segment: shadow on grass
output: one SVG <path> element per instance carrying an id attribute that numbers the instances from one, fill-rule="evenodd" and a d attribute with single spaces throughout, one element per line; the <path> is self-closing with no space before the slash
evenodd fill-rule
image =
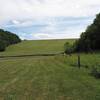
<path id="1" fill-rule="evenodd" d="M 60 53 L 48 54 L 38 54 L 26 55 L 20 55 L 8 56 L 0 56 L 0 58 L 8 58 L 21 57 L 30 57 L 34 56 L 32 57 L 41 56 L 53 56 L 63 54 L 62 52 Z"/>
<path id="2" fill-rule="evenodd" d="M 86 68 L 90 68 L 88 67 L 90 66 L 81 64 L 80 69 L 81 67 L 84 68 L 82 67 Z M 70 66 L 74 67 L 78 67 L 78 64 L 70 64 Z"/>

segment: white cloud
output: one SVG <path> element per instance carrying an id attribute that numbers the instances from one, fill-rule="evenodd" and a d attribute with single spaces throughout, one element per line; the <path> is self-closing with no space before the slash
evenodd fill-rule
<path id="1" fill-rule="evenodd" d="M 18 34 L 20 33 L 20 35 L 22 38 L 35 39 L 40 39 L 40 38 L 44 39 L 48 38 L 49 39 L 54 38 L 58 38 L 75 37 L 79 37 L 80 33 L 80 32 L 84 31 L 86 27 L 90 21 L 86 19 L 87 23 L 85 21 L 85 24 L 80 26 L 80 24 L 79 25 L 77 28 L 72 24 L 79 23 L 80 23 L 84 24 L 83 22 L 81 22 L 82 20 L 75 21 L 75 19 L 73 20 L 69 20 L 65 21 L 56 20 L 56 18 L 61 17 L 80 17 L 78 18 L 85 17 L 90 17 L 94 18 L 95 14 L 97 14 L 100 10 L 100 0 L 0 0 L 0 25 L 1 29 L 3 27 L 6 29 L 11 29 L 12 32 L 15 29 L 19 31 Z M 34 32 L 37 29 L 33 28 L 33 32 L 35 34 L 30 33 L 30 36 L 28 33 L 30 32 L 22 33 L 25 32 L 26 30 L 26 29 L 33 26 L 38 27 L 38 25 L 43 25 L 45 26 L 38 30 L 38 32 Z M 67 26 L 69 25 L 73 25 L 74 26 Z M 11 22 L 11 24 L 7 24 L 10 22 Z M 24 31 L 20 31 L 22 30 L 25 29 Z M 32 31 L 32 28 L 30 28 L 31 29 Z M 22 27 L 23 29 L 21 29 Z"/>
<path id="2" fill-rule="evenodd" d="M 19 25 L 21 23 L 19 21 L 15 20 L 13 20 L 12 23 L 16 25 Z"/>
<path id="3" fill-rule="evenodd" d="M 89 16 L 94 15 L 98 12 L 100 11 L 100 7 L 98 6 L 96 8 L 96 4 L 97 5 L 100 5 L 100 0 L 94 0 L 96 1 L 92 0 L 0 0 L 0 22 L 8 20 L 26 19 L 30 19 L 34 18 L 32 19 L 39 17 L 43 17 L 50 16 L 48 17 L 61 16 L 75 16 L 73 17 L 82 16 Z M 94 4 L 95 7 L 93 7 Z"/>
<path id="4" fill-rule="evenodd" d="M 14 23 L 12 24 L 9 25 L 9 24 L 5 26 L 4 27 L 16 33 L 23 39 L 55 39 L 59 38 L 57 39 L 64 38 L 77 38 L 81 35 L 79 34 L 84 31 L 89 23 L 91 23 L 92 19 L 90 18 L 68 18 L 62 17 L 59 17 L 55 18 L 50 18 L 39 20 L 31 21 L 33 20 L 23 21 L 18 21 L 14 20 L 10 23 Z M 13 31 L 12 30 L 13 28 Z"/>
<path id="5" fill-rule="evenodd" d="M 46 33 L 35 33 L 37 34 L 34 33 L 30 36 L 33 36 L 29 39 L 39 39 L 37 40 L 45 39 L 43 40 L 48 39 L 66 39 L 75 38 L 79 38 L 79 34 L 75 33 L 66 34 L 68 33 L 64 34 L 66 33 L 59 34 L 59 33 L 52 34 Z"/>

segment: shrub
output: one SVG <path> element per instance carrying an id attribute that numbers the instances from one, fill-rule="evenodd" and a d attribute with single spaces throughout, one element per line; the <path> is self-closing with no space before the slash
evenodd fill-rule
<path id="1" fill-rule="evenodd" d="M 96 78 L 100 78 L 100 67 L 96 66 L 94 67 L 92 67 L 91 74 L 93 76 Z"/>
<path id="2" fill-rule="evenodd" d="M 1 40 L 0 41 L 0 51 L 5 51 L 6 47 L 6 42 Z"/>
<path id="3" fill-rule="evenodd" d="M 74 46 L 68 42 L 67 41 L 64 45 L 64 53 L 66 54 L 70 54 L 74 52 Z"/>

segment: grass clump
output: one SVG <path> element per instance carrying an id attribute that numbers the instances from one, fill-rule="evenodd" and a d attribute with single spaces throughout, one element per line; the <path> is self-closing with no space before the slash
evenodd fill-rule
<path id="1" fill-rule="evenodd" d="M 100 66 L 96 65 L 97 66 L 92 67 L 91 74 L 92 75 L 96 78 L 100 79 Z"/>

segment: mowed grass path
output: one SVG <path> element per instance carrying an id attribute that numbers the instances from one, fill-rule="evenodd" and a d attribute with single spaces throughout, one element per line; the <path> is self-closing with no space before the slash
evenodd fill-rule
<path id="1" fill-rule="evenodd" d="M 89 74 L 90 70 L 89 70 L 85 68 L 78 69 L 77 66 L 71 66 L 75 64 L 76 64 L 76 58 L 74 54 L 72 57 L 67 56 L 63 56 L 43 57 L 36 57 L 22 58 L 18 58 L 12 59 L 12 58 L 0 60 L 0 100 L 100 100 L 100 80 L 96 79 Z M 91 63 L 93 64 L 91 60 L 89 60 L 88 62 L 90 65 L 88 66 L 91 66 Z M 82 61 L 82 62 L 86 62 L 83 58 Z M 98 63 L 95 61 L 94 59 L 94 63 Z M 88 58 L 91 57 L 90 55 Z M 81 57 L 84 58 L 84 56 Z"/>
<path id="2" fill-rule="evenodd" d="M 0 59 L 0 100 L 100 100 L 100 81 L 99 79 L 95 79 L 94 77 L 90 75 L 90 69 L 91 67 L 96 65 L 100 66 L 100 53 L 96 53 L 94 54 L 81 54 L 81 60 L 82 68 L 80 69 L 77 68 L 77 56 L 78 55 L 74 54 L 71 56 L 58 55 L 54 56 L 42 57 L 44 56 L 38 57 L 19 57 L 10 58 L 6 58 Z M 12 48 L 15 48 L 16 52 L 14 53 L 19 54 L 18 52 L 21 51 L 20 49 L 16 47 L 16 45 L 13 47 L 12 45 Z M 8 51 L 5 52 L 5 56 L 9 50 L 10 53 L 10 51 L 8 47 Z M 85 66 L 88 66 L 88 68 L 83 67 Z M 59 51 L 61 50 L 62 51 L 60 48 Z M 29 50 L 28 53 L 30 53 Z M 29 41 L 32 42 L 34 41 Z M 52 44 L 48 45 L 49 46 Z M 61 47 L 60 45 L 59 48 Z"/>

